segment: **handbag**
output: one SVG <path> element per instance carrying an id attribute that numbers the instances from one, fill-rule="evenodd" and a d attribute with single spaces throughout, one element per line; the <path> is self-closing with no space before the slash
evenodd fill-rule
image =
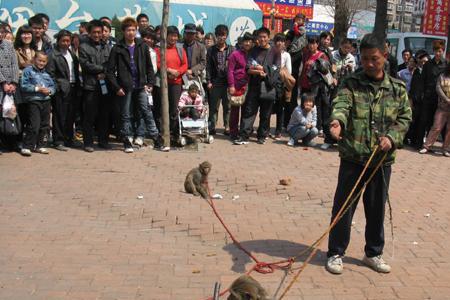
<path id="1" fill-rule="evenodd" d="M 228 95 L 229 101 L 231 106 L 235 107 L 239 107 L 242 106 L 245 101 L 247 92 L 247 87 L 245 86 L 240 89 L 241 90 L 236 90 L 236 91 L 235 95 L 231 95 L 228 91 Z"/>
<path id="2" fill-rule="evenodd" d="M 17 117 L 13 119 L 6 117 L 0 117 L 0 134 L 6 136 L 15 136 L 20 134 L 22 128 L 19 116 L 17 116 Z"/>

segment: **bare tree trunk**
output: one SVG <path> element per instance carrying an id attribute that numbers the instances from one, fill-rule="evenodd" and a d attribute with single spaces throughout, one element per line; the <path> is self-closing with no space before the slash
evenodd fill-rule
<path id="1" fill-rule="evenodd" d="M 377 0 L 376 12 L 375 21 L 375 25 L 373 31 L 373 33 L 381 38 L 385 39 L 386 37 L 386 33 L 388 25 L 387 18 L 387 1 L 385 0 Z"/>
<path id="2" fill-rule="evenodd" d="M 163 0 L 163 9 L 162 20 L 160 45 L 161 49 L 161 63 L 160 67 L 161 81 L 161 102 L 162 136 L 164 143 L 164 147 L 170 147 L 170 126 L 169 119 L 170 121 L 169 112 L 168 85 L 167 76 L 166 52 L 167 46 L 167 32 L 169 13 L 169 0 Z"/>
<path id="3" fill-rule="evenodd" d="M 336 0 L 335 3 L 335 11 L 334 38 L 334 47 L 337 49 L 341 40 L 347 37 L 347 33 L 350 25 L 349 23 L 350 15 L 347 4 L 348 4 L 346 0 Z"/>

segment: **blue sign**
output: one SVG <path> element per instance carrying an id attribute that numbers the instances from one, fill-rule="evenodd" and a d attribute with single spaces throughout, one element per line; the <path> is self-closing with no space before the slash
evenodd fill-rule
<path id="1" fill-rule="evenodd" d="M 314 1 L 312 0 L 275 0 L 275 4 L 278 5 L 298 6 L 305 7 L 313 7 Z M 272 3 L 272 0 L 257 0 L 254 2 L 267 3 Z"/>
<path id="2" fill-rule="evenodd" d="M 307 35 L 320 35 L 321 32 L 326 31 L 330 31 L 334 28 L 334 24 L 332 23 L 318 22 L 312 21 L 308 21 L 306 24 L 306 29 Z"/>
<path id="3" fill-rule="evenodd" d="M 43 12 L 49 15 L 51 21 L 49 27 L 51 31 L 58 31 L 62 29 L 77 31 L 80 22 L 87 21 L 104 16 L 112 17 L 117 16 L 120 20 L 126 17 L 135 17 L 141 13 L 148 14 L 151 24 L 160 25 L 162 17 L 162 1 L 150 0 L 123 0 L 105 1 L 79 0 L 0 0 L 0 20 L 9 23 L 15 32 L 21 26 L 27 23 L 28 19 L 36 13 Z M 215 25 L 226 24 L 230 29 L 230 41 L 233 43 L 246 32 L 250 32 L 262 26 L 262 11 L 247 4 L 247 9 L 242 7 L 230 8 L 224 8 L 223 4 L 214 6 L 215 1 L 210 1 L 212 5 L 203 5 L 171 3 L 170 8 L 169 25 L 176 25 L 181 32 L 185 24 L 190 23 L 203 26 L 205 32 L 214 32 Z"/>

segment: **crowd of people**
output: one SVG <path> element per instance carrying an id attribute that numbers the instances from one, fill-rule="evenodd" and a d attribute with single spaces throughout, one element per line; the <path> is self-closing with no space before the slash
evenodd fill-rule
<path id="1" fill-rule="evenodd" d="M 147 15 L 141 13 L 136 19 L 128 17 L 121 21 L 122 39 L 118 40 L 112 36 L 111 18 L 105 17 L 80 24 L 78 33 L 61 30 L 52 38 L 47 33 L 50 18 L 45 14 L 39 13 L 30 18 L 27 25 L 20 26 L 14 37 L 10 25 L 0 23 L 0 91 L 1 107 L 0 137 L 2 149 L 19 151 L 23 156 L 30 156 L 33 152 L 47 154 L 49 145 L 62 152 L 81 145 L 86 152 L 95 152 L 94 140 L 100 148 L 109 149 L 112 135 L 122 143 L 124 152 L 132 153 L 136 147 L 142 147 L 147 139 L 153 141 L 152 147 L 164 151 L 169 151 L 161 136 L 161 125 L 160 26 L 152 26 Z M 223 133 L 236 145 L 248 144 L 254 132 L 254 122 L 259 113 L 259 123 L 256 133 L 257 143 L 264 144 L 269 137 L 278 140 L 286 138 L 287 146 L 316 146 L 315 139 L 319 135 L 325 139 L 320 148 L 325 150 L 337 144 L 330 131 L 330 120 L 332 104 L 340 85 L 345 78 L 361 69 L 357 43 L 348 39 L 340 39 L 338 49 L 332 50 L 333 34 L 324 31 L 318 36 L 306 36 L 306 17 L 300 13 L 294 18 L 291 29 L 272 38 L 270 30 L 264 27 L 242 35 L 234 46 L 228 42 L 229 30 L 225 24 L 216 25 L 214 33 L 205 34 L 202 28 L 191 24 L 185 24 L 182 36 L 176 26 L 168 26 L 166 61 L 171 145 L 176 145 L 180 140 L 179 117 L 197 119 L 202 115 L 201 105 L 208 105 L 208 132 L 215 136 L 219 110 L 222 104 Z M 450 156 L 450 113 L 450 66 L 444 58 L 445 44 L 437 39 L 433 44 L 434 53 L 403 51 L 403 63 L 399 65 L 391 54 L 385 65 L 385 72 L 405 82 L 413 112 L 413 121 L 405 138 L 405 143 L 417 148 L 421 154 L 429 152 L 441 133 L 443 134 L 443 155 Z M 273 114 L 276 119 L 276 125 L 272 133 L 270 123 Z M 196 105 L 196 109 L 182 108 L 187 105 Z M 388 42 L 385 53 L 389 53 Z"/>

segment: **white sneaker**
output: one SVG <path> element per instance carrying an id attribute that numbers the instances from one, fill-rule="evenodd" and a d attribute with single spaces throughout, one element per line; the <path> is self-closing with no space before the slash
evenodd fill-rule
<path id="1" fill-rule="evenodd" d="M 334 274 L 342 274 L 343 270 L 343 267 L 342 256 L 338 255 L 334 255 L 334 256 L 329 257 L 326 264 L 326 270 L 331 273 Z"/>
<path id="2" fill-rule="evenodd" d="M 42 147 L 41 148 L 37 148 L 35 151 L 36 153 L 43 154 L 49 154 L 49 152 L 46 148 Z"/>
<path id="3" fill-rule="evenodd" d="M 162 146 L 160 149 L 160 151 L 165 152 L 169 152 L 170 151 L 170 147 L 168 146 Z"/>
<path id="4" fill-rule="evenodd" d="M 420 149 L 419 152 L 420 154 L 424 154 L 428 153 L 428 149 L 424 148 Z"/>
<path id="5" fill-rule="evenodd" d="M 448 151 L 444 151 L 443 155 L 446 157 L 450 157 L 450 152 Z"/>
<path id="6" fill-rule="evenodd" d="M 292 138 L 291 137 L 287 143 L 287 146 L 293 147 L 295 144 L 295 140 Z"/>
<path id="7" fill-rule="evenodd" d="M 144 143 L 144 141 L 142 137 L 136 137 L 134 140 L 134 144 L 140 147 L 142 147 Z"/>
<path id="8" fill-rule="evenodd" d="M 134 151 L 135 150 L 131 147 L 126 147 L 124 150 L 125 153 L 133 153 Z"/>
<path id="9" fill-rule="evenodd" d="M 391 271 L 391 267 L 383 260 L 381 255 L 369 258 L 365 254 L 362 261 L 365 264 L 377 272 L 382 273 L 388 273 Z"/>
<path id="10" fill-rule="evenodd" d="M 325 143 L 323 143 L 320 147 L 320 149 L 325 150 L 329 149 L 331 146 L 331 144 Z"/>
<path id="11" fill-rule="evenodd" d="M 28 157 L 32 155 L 32 152 L 28 149 L 22 148 L 20 152 L 22 154 L 20 155 L 26 156 Z"/>

